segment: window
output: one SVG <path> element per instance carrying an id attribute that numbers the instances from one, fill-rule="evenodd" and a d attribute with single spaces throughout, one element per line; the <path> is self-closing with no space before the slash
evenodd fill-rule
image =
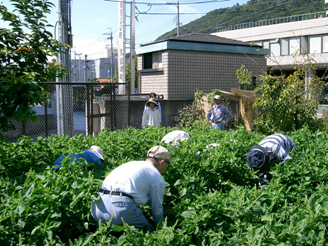
<path id="1" fill-rule="evenodd" d="M 281 53 L 282 57 L 284 55 L 288 55 L 289 53 L 289 39 L 285 38 L 287 39 L 281 39 Z"/>
<path id="2" fill-rule="evenodd" d="M 322 52 L 324 53 L 328 53 L 328 35 L 323 35 L 322 48 Z"/>
<path id="3" fill-rule="evenodd" d="M 301 53 L 304 54 L 308 53 L 308 37 L 306 36 L 302 36 L 301 39 Z"/>
<path id="4" fill-rule="evenodd" d="M 263 46 L 265 49 L 269 49 L 270 47 L 269 43 L 270 45 L 270 42 L 268 41 L 263 41 Z"/>
<path id="5" fill-rule="evenodd" d="M 300 38 L 290 38 L 289 41 L 289 46 L 290 50 L 289 51 L 289 55 L 296 55 L 300 54 Z"/>
<path id="6" fill-rule="evenodd" d="M 144 64 L 143 69 L 152 69 L 152 53 L 146 53 L 148 54 L 144 54 L 144 62 L 143 60 Z"/>
<path id="7" fill-rule="evenodd" d="M 162 52 L 153 52 L 155 53 L 150 53 L 144 54 L 144 65 L 143 69 L 154 69 L 161 68 L 162 66 Z"/>
<path id="8" fill-rule="evenodd" d="M 279 40 L 277 39 L 275 40 L 270 40 L 270 55 L 273 56 L 280 56 L 281 53 Z"/>
<path id="9" fill-rule="evenodd" d="M 317 53 L 321 53 L 321 46 L 322 48 L 321 44 L 322 36 L 318 35 L 319 36 L 310 36 L 309 39 L 309 53 L 312 54 Z"/>

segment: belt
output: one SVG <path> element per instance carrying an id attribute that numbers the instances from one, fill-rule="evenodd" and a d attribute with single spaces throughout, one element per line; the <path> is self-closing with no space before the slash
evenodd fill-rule
<path id="1" fill-rule="evenodd" d="M 118 196 L 123 196 L 128 197 L 132 199 L 134 198 L 132 196 L 122 192 L 112 191 L 100 189 L 97 191 L 104 194 L 108 194 Z"/>

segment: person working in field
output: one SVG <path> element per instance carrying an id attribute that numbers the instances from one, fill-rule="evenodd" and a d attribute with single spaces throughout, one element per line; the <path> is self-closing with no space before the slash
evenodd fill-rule
<path id="1" fill-rule="evenodd" d="M 122 219 L 128 224 L 140 228 L 146 227 L 151 230 L 151 225 L 138 207 L 150 201 L 151 208 L 155 226 L 161 221 L 164 221 L 163 206 L 163 199 L 165 191 L 165 181 L 161 175 L 165 171 L 168 164 L 172 165 L 169 151 L 165 148 L 161 146 L 153 146 L 147 153 L 147 157 L 145 161 L 131 161 L 121 165 L 114 169 L 104 180 L 101 187 L 98 192 L 100 199 L 91 203 L 91 212 L 92 216 L 97 223 L 110 221 L 117 225 L 123 225 Z"/>
<path id="2" fill-rule="evenodd" d="M 73 153 L 66 156 L 71 163 L 74 159 L 79 160 L 80 158 L 84 158 L 88 163 L 97 163 L 100 165 L 102 165 L 104 160 L 103 155 L 103 150 L 98 146 L 92 145 L 89 150 L 82 150 L 82 152 L 76 153 L 78 152 L 73 152 Z M 62 168 L 62 162 L 65 156 L 66 155 L 61 155 L 54 163 L 52 171 L 57 171 Z"/>
<path id="3" fill-rule="evenodd" d="M 281 134 L 273 134 L 263 139 L 259 144 L 260 145 L 255 145 L 252 149 L 246 156 L 249 167 L 254 169 L 255 171 L 259 171 L 259 175 L 260 179 L 259 185 L 262 185 L 268 182 L 267 179 L 266 171 L 269 166 L 274 165 L 280 162 L 284 163 L 293 158 L 289 157 L 289 153 L 292 149 L 294 151 L 298 149 L 295 144 L 288 136 Z"/>
<path id="4" fill-rule="evenodd" d="M 179 130 L 175 130 L 166 134 L 161 140 L 161 142 L 163 142 L 167 144 L 171 144 L 170 143 L 173 145 L 179 146 L 181 145 L 180 142 L 183 141 L 190 139 L 190 135 L 187 132 Z"/>
<path id="5" fill-rule="evenodd" d="M 232 117 L 232 113 L 228 110 L 228 108 L 223 105 L 220 104 L 221 100 L 221 96 L 219 95 L 215 95 L 214 98 L 214 106 L 211 107 L 207 116 L 207 121 L 211 124 L 211 128 L 222 130 L 226 129 L 225 128 L 225 124 L 231 120 L 233 116 Z M 226 115 L 226 120 L 225 118 Z"/>
<path id="6" fill-rule="evenodd" d="M 155 101 L 156 104 L 155 109 L 158 109 L 159 110 L 160 120 L 160 125 L 162 125 L 162 114 L 161 105 L 159 101 L 156 101 L 156 97 L 157 97 L 156 93 L 153 92 L 149 94 L 149 101 L 151 98 L 154 102 Z M 147 104 L 146 102 L 144 109 L 144 111 L 149 108 L 150 108 Z"/>
<path id="7" fill-rule="evenodd" d="M 152 126 L 156 127 L 160 125 L 161 124 L 160 119 L 160 115 L 159 110 L 155 108 L 159 104 L 152 99 L 150 99 L 146 104 L 148 108 L 145 109 L 143 113 L 142 122 L 142 127 L 144 128 L 147 126 Z"/>

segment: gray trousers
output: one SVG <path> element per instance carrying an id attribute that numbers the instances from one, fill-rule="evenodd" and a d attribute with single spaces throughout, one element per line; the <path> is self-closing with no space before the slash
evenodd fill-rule
<path id="1" fill-rule="evenodd" d="M 122 219 L 129 225 L 135 226 L 137 228 L 143 228 L 146 226 L 151 230 L 151 225 L 142 213 L 142 210 L 137 207 L 133 202 L 131 198 L 123 196 L 118 196 L 106 194 L 99 193 L 100 197 L 99 201 L 93 201 L 91 204 L 91 212 L 92 216 L 97 223 L 97 225 L 100 219 L 103 222 L 108 222 L 113 217 L 111 223 L 118 225 L 123 225 Z"/>

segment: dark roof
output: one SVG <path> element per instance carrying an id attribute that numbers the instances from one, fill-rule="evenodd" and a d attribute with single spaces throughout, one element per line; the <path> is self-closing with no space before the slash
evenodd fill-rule
<path id="1" fill-rule="evenodd" d="M 157 41 L 151 43 L 140 45 L 142 46 L 161 42 L 166 41 L 181 41 L 188 42 L 205 43 L 222 44 L 239 45 L 246 46 L 250 46 L 252 45 L 248 42 L 245 42 L 232 39 L 225 38 L 213 35 L 208 34 L 192 33 L 190 34 L 184 35 Z M 254 44 L 252 46 L 259 46 Z"/>

